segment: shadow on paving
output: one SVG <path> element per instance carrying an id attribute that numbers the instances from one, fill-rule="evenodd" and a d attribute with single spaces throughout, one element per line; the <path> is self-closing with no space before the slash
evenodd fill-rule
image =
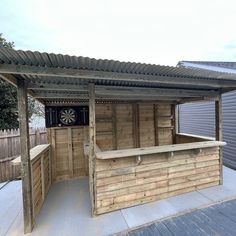
<path id="1" fill-rule="evenodd" d="M 208 236 L 211 235 L 236 236 L 236 200 L 231 200 L 226 202 L 225 202 L 211 206 L 206 208 L 193 211 L 193 212 L 154 223 L 150 225 L 139 228 L 132 231 L 126 232 L 117 235 L 121 236 L 159 236 L 171 236 L 175 235 L 182 236 L 189 235 L 193 236 L 198 235 L 204 235 Z"/>

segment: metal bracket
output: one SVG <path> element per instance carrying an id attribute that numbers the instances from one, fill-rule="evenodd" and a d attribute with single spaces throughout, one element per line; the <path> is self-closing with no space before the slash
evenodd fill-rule
<path id="1" fill-rule="evenodd" d="M 139 165 L 141 164 L 142 160 L 141 156 L 139 155 L 140 156 L 136 156 L 136 164 Z"/>

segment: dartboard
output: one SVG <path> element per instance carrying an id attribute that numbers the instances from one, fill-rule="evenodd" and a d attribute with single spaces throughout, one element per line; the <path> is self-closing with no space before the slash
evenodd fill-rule
<path id="1" fill-rule="evenodd" d="M 75 110 L 71 108 L 65 108 L 61 110 L 59 114 L 59 118 L 62 123 L 66 125 L 73 125 L 76 121 L 77 115 Z"/>

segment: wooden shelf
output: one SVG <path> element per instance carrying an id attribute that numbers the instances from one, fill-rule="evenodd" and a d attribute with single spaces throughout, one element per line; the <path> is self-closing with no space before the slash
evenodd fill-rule
<path id="1" fill-rule="evenodd" d="M 157 153 L 165 153 L 178 151 L 196 149 L 200 149 L 204 148 L 222 146 L 226 145 L 226 143 L 225 142 L 217 141 L 207 141 L 203 142 L 196 142 L 192 143 L 182 144 L 167 145 L 150 147 L 138 148 L 129 149 L 100 152 L 96 153 L 96 158 L 105 160 L 108 159 L 112 159 L 125 157 L 136 156 L 152 154 Z"/>
<path id="2" fill-rule="evenodd" d="M 51 144 L 44 144 L 42 145 L 38 145 L 34 147 L 30 150 L 30 158 L 31 162 L 36 160 L 41 154 L 49 149 L 50 145 Z M 13 165 L 17 165 L 21 163 L 21 156 L 18 156 L 18 157 L 11 161 Z"/>

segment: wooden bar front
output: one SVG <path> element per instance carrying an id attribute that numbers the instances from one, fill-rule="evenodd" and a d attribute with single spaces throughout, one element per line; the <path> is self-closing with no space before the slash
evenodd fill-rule
<path id="1" fill-rule="evenodd" d="M 97 203 L 97 214 L 99 214 L 140 204 L 161 199 L 207 187 L 218 185 L 220 180 L 219 163 L 219 143 L 212 147 L 198 148 L 178 151 L 138 155 L 132 156 L 107 159 L 96 159 L 95 182 L 97 190 L 95 200 Z M 124 150 L 127 154 L 131 155 L 129 151 Z M 211 141 L 213 146 L 215 141 Z M 99 153 L 101 158 L 103 153 Z M 103 155 L 107 156 L 105 151 Z M 168 145 L 163 147 L 169 148 Z"/>

